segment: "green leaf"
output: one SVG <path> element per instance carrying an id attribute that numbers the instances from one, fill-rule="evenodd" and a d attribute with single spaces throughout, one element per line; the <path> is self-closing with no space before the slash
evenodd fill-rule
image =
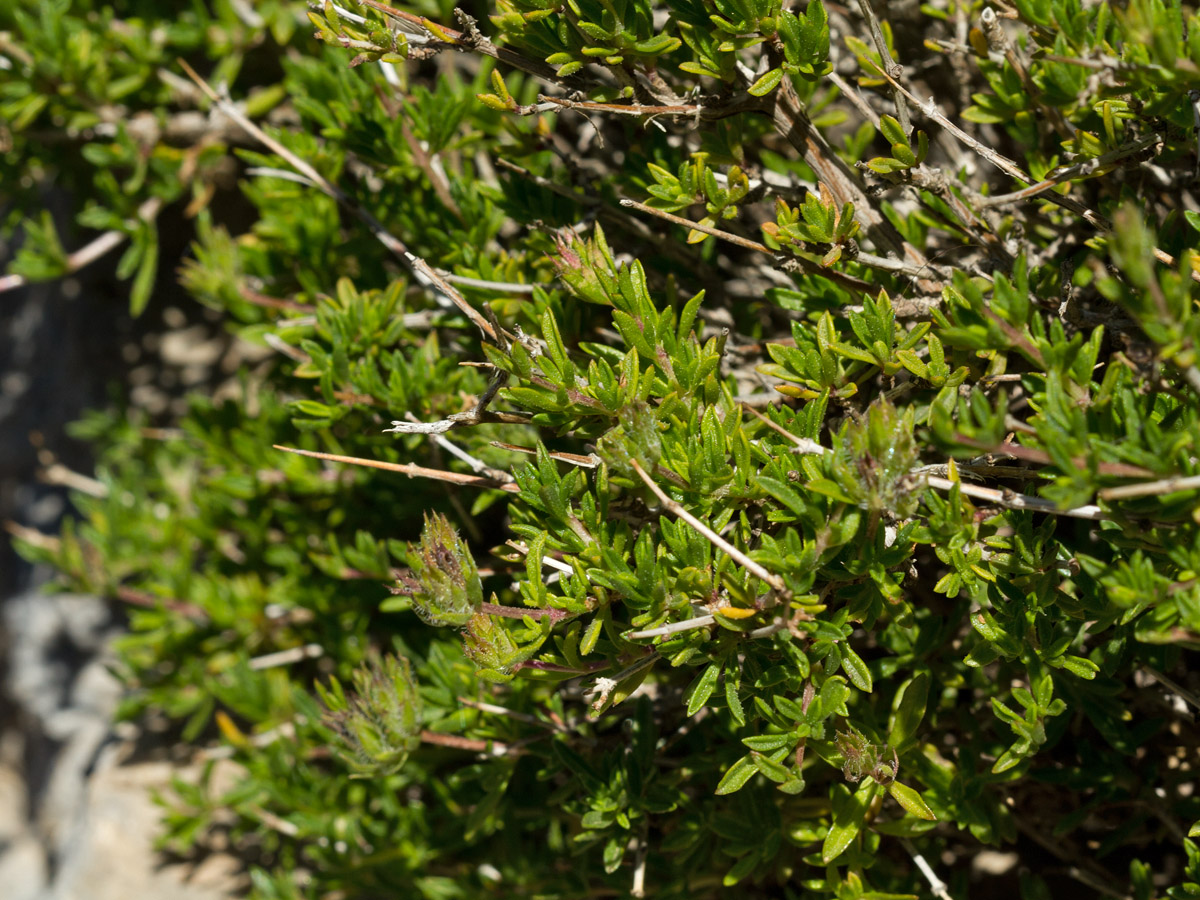
<path id="1" fill-rule="evenodd" d="M 918 791 L 897 781 L 893 781 L 887 789 L 893 798 L 909 813 L 922 819 L 933 821 L 937 818 L 926 804 Z"/>
<path id="2" fill-rule="evenodd" d="M 689 717 L 695 715 L 708 701 L 714 692 L 722 669 L 722 662 L 715 661 L 708 665 L 691 689 L 689 698 L 687 702 L 687 713 Z"/>
<path id="3" fill-rule="evenodd" d="M 743 738 L 742 743 L 750 749 L 765 753 L 769 753 L 794 743 L 794 739 L 788 735 L 781 734 L 777 735 L 765 735 Z"/>
<path id="4" fill-rule="evenodd" d="M 1067 655 L 1056 659 L 1050 664 L 1060 666 L 1080 678 L 1087 680 L 1093 680 L 1100 671 L 1100 666 L 1090 660 L 1079 656 Z"/>
<path id="5" fill-rule="evenodd" d="M 925 713 L 931 677 L 926 673 L 920 673 L 902 685 L 897 694 L 897 703 L 892 718 L 886 742 L 901 753 L 912 739 Z"/>
<path id="6" fill-rule="evenodd" d="M 756 769 L 769 779 L 779 784 L 784 783 L 788 778 L 790 773 L 787 767 L 765 755 L 753 750 L 750 754 Z"/>
<path id="7" fill-rule="evenodd" d="M 758 770 L 753 761 L 751 754 L 747 754 L 732 765 L 721 780 L 716 790 L 716 795 L 725 795 L 734 793 L 741 789 Z"/>
<path id="8" fill-rule="evenodd" d="M 891 149 L 893 157 L 906 167 L 912 167 L 918 164 L 917 156 L 909 146 L 905 143 L 897 143 L 892 145 Z"/>
<path id="9" fill-rule="evenodd" d="M 660 34 L 647 40 L 638 42 L 634 46 L 634 50 L 640 54 L 657 56 L 672 53 L 682 45 L 681 39 L 665 34 Z"/>
<path id="10" fill-rule="evenodd" d="M 890 115 L 884 115 L 880 117 L 880 123 L 879 128 L 889 145 L 908 145 L 908 140 L 898 120 Z"/>
<path id="11" fill-rule="evenodd" d="M 868 779 L 853 795 L 844 784 L 836 784 L 831 787 L 831 794 L 833 821 L 822 845 L 822 861 L 826 864 L 833 862 L 849 847 L 861 830 L 866 811 L 877 787 L 875 783 Z"/>
<path id="12" fill-rule="evenodd" d="M 850 681 L 860 690 L 870 694 L 872 688 L 872 678 L 869 668 L 857 653 L 850 648 L 848 644 L 844 643 L 841 645 L 842 659 L 842 667 Z"/>
<path id="13" fill-rule="evenodd" d="M 759 854 L 755 852 L 750 852 L 740 858 L 723 877 L 722 884 L 726 887 L 731 887 L 752 873 L 759 861 Z"/>
<path id="14" fill-rule="evenodd" d="M 746 721 L 742 703 L 739 694 L 740 679 L 736 677 L 736 669 L 726 670 L 725 681 L 725 697 L 727 706 L 734 721 L 739 725 L 745 725 Z"/>
<path id="15" fill-rule="evenodd" d="M 141 261 L 130 289 L 130 311 L 132 316 L 138 316 L 145 308 L 150 298 L 157 272 L 158 256 L 158 229 L 151 223 L 145 223 L 144 228 L 144 244 Z"/>
<path id="16" fill-rule="evenodd" d="M 782 78 L 783 72 L 781 68 L 776 68 L 768 71 L 755 81 L 748 89 L 749 94 L 760 97 L 765 96 L 775 90 Z"/>

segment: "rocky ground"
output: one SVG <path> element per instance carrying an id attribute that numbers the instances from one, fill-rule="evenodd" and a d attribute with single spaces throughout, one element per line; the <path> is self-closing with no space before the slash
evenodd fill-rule
<path id="1" fill-rule="evenodd" d="M 172 776 L 187 773 L 167 764 L 167 749 L 133 727 L 112 725 L 121 688 L 107 669 L 112 639 L 123 630 L 123 611 L 105 598 L 46 592 L 51 573 L 24 563 L 13 550 L 7 532 L 0 530 L 0 894 L 7 900 L 120 900 L 132 897 L 213 900 L 242 894 L 245 885 L 232 858 L 214 854 L 196 865 L 166 860 L 153 850 L 161 811 L 150 799 L 153 788 L 166 788 Z M 124 308 L 125 291 L 111 275 L 118 253 L 58 283 L 33 285 L 0 294 L 0 521 L 53 534 L 70 508 L 66 484 L 75 474 L 91 472 L 89 448 L 68 438 L 63 428 L 87 409 L 111 402 L 115 390 L 156 414 L 168 414 L 202 369 L 223 354 L 228 339 L 174 286 L 174 272 L 188 228 L 163 227 L 164 251 L 153 306 L 136 322 Z M 0 245 L 0 272 L 9 253 Z"/>

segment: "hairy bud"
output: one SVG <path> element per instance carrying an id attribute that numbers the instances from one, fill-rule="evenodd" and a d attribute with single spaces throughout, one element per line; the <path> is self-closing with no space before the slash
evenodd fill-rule
<path id="1" fill-rule="evenodd" d="M 317 687 L 327 708 L 322 721 L 335 732 L 334 753 L 348 765 L 355 777 L 374 777 L 395 774 L 403 765 L 408 755 L 420 742 L 422 703 L 407 660 L 396 656 L 382 657 L 373 655 L 366 664 L 353 673 L 354 696 L 348 698 L 339 682 L 333 679 L 329 688 Z"/>
<path id="2" fill-rule="evenodd" d="M 399 585 L 392 591 L 412 597 L 414 611 L 428 624 L 441 627 L 465 625 L 483 604 L 483 589 L 476 565 L 469 549 L 442 514 L 426 515 L 419 547 L 410 545 L 410 573 L 399 573 Z"/>

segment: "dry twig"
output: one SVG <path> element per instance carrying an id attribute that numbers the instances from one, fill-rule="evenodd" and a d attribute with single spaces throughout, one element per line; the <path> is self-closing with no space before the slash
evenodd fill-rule
<path id="1" fill-rule="evenodd" d="M 127 232 L 114 229 L 103 233 L 78 250 L 67 256 L 65 275 L 73 274 L 102 257 L 123 243 L 130 236 Z M 157 197 L 151 197 L 139 206 L 137 216 L 140 221 L 147 222 L 153 221 L 162 208 L 162 200 Z M 29 280 L 24 276 L 16 273 L 0 276 L 0 294 L 27 285 Z"/>
<path id="2" fill-rule="evenodd" d="M 427 468 L 413 464 L 402 464 L 293 448 L 273 444 L 274 449 L 307 457 L 395 472 L 413 477 L 421 477 L 464 486 L 495 489 L 517 494 L 520 489 L 516 484 L 502 482 L 489 478 Z"/>
<path id="3" fill-rule="evenodd" d="M 727 541 L 690 513 L 680 504 L 669 497 L 646 473 L 636 459 L 631 459 L 630 463 L 636 473 L 657 497 L 665 509 L 684 521 L 745 569 L 771 587 L 774 592 L 783 600 L 791 599 L 791 592 L 786 586 L 781 577 L 770 572 Z"/>
<path id="4" fill-rule="evenodd" d="M 179 58 L 178 63 L 205 94 L 222 112 L 314 184 L 319 189 L 335 200 L 362 221 L 379 241 L 405 263 L 422 283 L 433 288 L 450 301 L 472 321 L 481 332 L 495 343 L 501 344 L 503 339 L 488 320 L 467 301 L 464 296 L 422 259 L 411 253 L 405 244 L 389 232 L 373 214 L 355 202 L 341 189 L 327 180 L 308 163 L 265 132 L 232 103 L 218 94 L 183 60 Z"/>

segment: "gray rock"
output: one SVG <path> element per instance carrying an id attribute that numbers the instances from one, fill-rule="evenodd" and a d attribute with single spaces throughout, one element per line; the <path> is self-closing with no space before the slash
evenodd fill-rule
<path id="1" fill-rule="evenodd" d="M 246 885 L 235 858 L 215 853 L 196 866 L 164 865 L 154 848 L 162 812 L 151 800 L 152 788 L 168 793 L 172 775 L 189 776 L 166 763 L 122 764 L 133 744 L 117 738 L 111 723 L 122 689 L 108 670 L 110 643 L 121 630 L 104 601 L 88 595 L 25 593 L 6 601 L 0 612 L 10 652 L 5 691 L 18 710 L 0 745 L 0 884 L 4 900 L 124 900 L 131 897 L 180 900 L 223 900 L 243 894 Z"/>

